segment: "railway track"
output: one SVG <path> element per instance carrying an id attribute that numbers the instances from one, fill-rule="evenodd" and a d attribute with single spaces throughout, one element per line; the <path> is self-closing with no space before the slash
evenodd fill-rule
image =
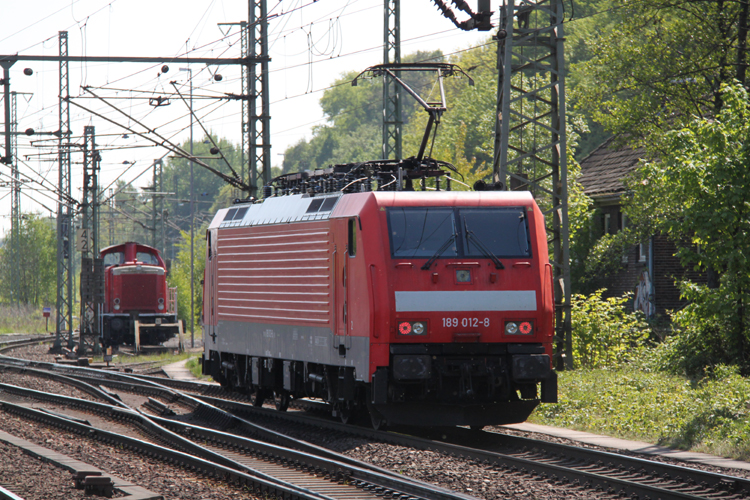
<path id="1" fill-rule="evenodd" d="M 322 429 L 319 433 L 334 436 L 350 435 L 393 445 L 435 452 L 460 458 L 483 466 L 492 471 L 549 481 L 553 484 L 586 489 L 599 494 L 645 499 L 721 499 L 750 498 L 750 480 L 623 455 L 488 432 L 478 432 L 460 428 L 442 429 L 437 434 L 417 429 L 399 429 L 400 433 L 391 433 L 353 426 L 296 412 L 285 413 L 254 406 L 243 398 L 222 398 L 223 391 L 215 385 L 143 376 L 129 376 L 124 380 L 120 374 L 53 365 L 51 374 L 96 382 L 103 386 L 139 391 L 159 400 L 173 401 L 171 405 L 161 405 L 163 415 L 173 412 L 173 405 L 186 404 L 184 398 L 200 402 L 188 405 L 197 416 L 206 411 L 201 405 L 226 411 L 218 423 L 226 429 L 232 428 L 279 446 L 300 447 L 300 442 L 291 435 L 295 429 Z M 158 419 L 160 424 L 178 434 L 194 432 L 196 428 L 188 425 L 189 431 L 174 417 Z M 242 438 L 226 433 L 220 442 L 226 447 L 243 448 L 235 440 Z M 321 456 L 347 464 L 351 458 L 323 450 Z M 202 415 L 205 419 L 216 421 L 214 417 Z M 212 440 L 206 435 L 201 434 L 201 439 Z M 272 428 L 283 428 L 284 432 L 277 432 Z"/>
<path id="2" fill-rule="evenodd" d="M 399 434 L 387 433 L 345 425 L 329 420 L 290 413 L 284 413 L 255 407 L 249 402 L 216 397 L 224 391 L 214 385 L 170 380 L 164 383 L 180 390 L 194 393 L 200 399 L 230 412 L 246 416 L 253 416 L 252 420 L 268 426 L 271 421 L 283 422 L 283 426 L 288 429 L 290 425 L 304 425 L 324 428 L 335 434 L 345 432 L 395 445 L 434 451 L 475 461 L 509 473 L 534 476 L 564 485 L 573 485 L 618 496 L 628 496 L 632 498 L 691 499 L 750 498 L 750 480 L 702 471 L 697 469 L 595 450 L 486 432 L 478 432 L 460 428 L 441 429 L 439 435 L 418 429 L 399 429 Z M 137 377 L 146 380 L 153 380 L 149 377 Z"/>
<path id="3" fill-rule="evenodd" d="M 128 407 L 112 392 L 101 389 L 80 379 L 91 379 L 91 372 L 76 378 L 39 368 L 24 367 L 15 362 L 3 368 L 39 376 L 45 376 L 64 383 L 72 383 L 79 389 L 108 401 L 103 403 L 42 392 L 0 383 L 0 407 L 10 413 L 58 427 L 65 431 L 136 450 L 169 462 L 200 471 L 212 477 L 221 477 L 232 483 L 249 486 L 255 491 L 287 498 L 376 500 L 384 496 L 404 500 L 469 500 L 473 497 L 417 481 L 349 459 L 345 462 L 335 461 L 336 455 L 327 450 L 308 445 L 301 451 L 212 429 L 144 413 Z M 242 420 L 197 402 L 194 408 L 220 427 L 243 426 Z M 128 376 L 121 376 L 119 390 L 144 391 L 174 400 L 175 393 L 152 385 L 133 385 Z M 27 404 L 19 404 L 14 398 L 49 402 L 55 408 L 62 406 L 68 409 L 64 414 L 59 410 L 32 408 Z M 86 418 L 86 414 L 95 414 L 111 421 L 115 429 L 110 430 L 95 426 Z M 149 397 L 147 408 L 158 413 L 171 413 L 169 406 Z M 125 422 L 147 436 L 148 440 L 140 439 L 121 427 Z M 190 404 L 189 396 L 180 403 Z M 111 384 L 113 377 L 108 377 L 107 382 Z"/>

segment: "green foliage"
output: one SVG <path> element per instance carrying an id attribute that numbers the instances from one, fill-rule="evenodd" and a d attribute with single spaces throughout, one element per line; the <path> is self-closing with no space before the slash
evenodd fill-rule
<path id="1" fill-rule="evenodd" d="M 382 79 L 360 78 L 356 87 L 351 86 L 351 82 L 365 67 L 345 73 L 332 84 L 331 88 L 325 91 L 319 103 L 329 123 L 313 128 L 313 136 L 309 141 L 304 139 L 286 150 L 284 155 L 283 172 L 285 173 L 323 168 L 335 163 L 345 163 L 382 158 L 382 129 L 383 95 Z M 413 88 L 419 92 L 433 84 L 433 76 L 419 73 L 404 73 L 401 78 Z M 424 113 L 418 107 L 416 101 L 402 91 L 402 121 L 408 125 L 414 117 Z M 434 62 L 442 60 L 441 51 L 423 52 L 419 51 L 402 58 L 405 63 L 430 61 Z M 415 153 L 407 153 L 404 148 L 404 156 L 409 156 Z"/>
<path id="2" fill-rule="evenodd" d="M 692 115 L 707 116 L 721 108 L 720 86 L 734 78 L 745 81 L 745 66 L 736 62 L 746 58 L 747 43 L 740 22 L 742 11 L 747 12 L 747 2 L 700 1 L 675 3 L 669 0 L 651 0 L 635 2 L 616 2 L 607 0 L 599 3 L 597 10 L 606 14 L 569 25 L 584 37 L 573 38 L 571 49 L 579 60 L 571 65 L 570 96 L 576 107 L 603 125 L 608 131 L 648 145 L 657 151 L 661 134 L 690 122 Z"/>
<path id="3" fill-rule="evenodd" d="M 630 300 L 628 296 L 602 299 L 603 288 L 587 296 L 576 294 L 572 295 L 572 312 L 571 317 L 572 327 L 574 368 L 600 368 L 617 366 L 631 359 L 643 346 L 649 335 L 648 327 L 639 314 L 626 312 L 626 303 Z"/>
<path id="4" fill-rule="evenodd" d="M 728 366 L 717 366 L 712 377 L 695 382 L 683 377 L 644 370 L 628 365 L 615 369 L 577 370 L 559 373 L 559 403 L 539 406 L 531 418 L 531 422 L 626 438 L 746 460 L 750 457 L 750 417 L 747 402 L 750 398 L 750 381 L 737 375 L 736 370 Z"/>
<path id="5" fill-rule="evenodd" d="M 212 379 L 210 375 L 202 375 L 202 367 L 199 362 L 199 357 L 191 357 L 187 362 L 185 366 L 194 376 L 200 380 L 204 380 L 211 381 Z"/>
<path id="6" fill-rule="evenodd" d="M 14 260 L 10 250 L 14 244 L 14 234 L 8 231 L 5 244 L 0 250 L 0 302 L 12 302 L 11 291 L 16 290 L 18 295 L 14 298 L 17 303 L 38 306 L 50 305 L 56 303 L 57 263 L 57 241 L 54 222 L 33 214 L 24 214 L 19 221 L 17 248 L 19 253 Z"/>
<path id="7" fill-rule="evenodd" d="M 191 241 L 189 232 L 181 232 L 182 239 L 177 245 L 178 249 L 177 260 L 173 264 L 170 276 L 170 285 L 178 287 L 178 317 L 186 322 L 186 329 L 190 329 L 190 313 L 191 309 L 190 296 L 191 287 L 190 276 L 190 253 Z M 194 323 L 199 331 L 202 324 L 202 287 L 201 283 L 203 279 L 205 266 L 205 246 L 203 237 L 196 237 L 194 248 L 194 279 L 193 283 L 194 299 Z M 205 231 L 195 231 L 196 236 L 203 235 Z"/>
<path id="8" fill-rule="evenodd" d="M 740 366 L 744 374 L 750 373 L 750 264 L 748 253 L 750 246 L 750 103 L 746 89 L 739 85 L 722 87 L 723 106 L 714 119 L 696 119 L 684 128 L 667 134 L 663 143 L 664 151 L 660 161 L 645 163 L 639 171 L 639 177 L 628 184 L 633 193 L 632 202 L 626 206 L 626 213 L 641 231 L 665 234 L 679 246 L 678 254 L 684 266 L 714 270 L 721 275 L 718 289 L 710 290 L 704 287 L 688 286 L 683 288 L 684 297 L 692 304 L 674 318 L 681 327 L 678 334 L 686 336 L 687 346 L 697 349 L 688 365 L 696 369 L 699 364 L 733 363 Z"/>

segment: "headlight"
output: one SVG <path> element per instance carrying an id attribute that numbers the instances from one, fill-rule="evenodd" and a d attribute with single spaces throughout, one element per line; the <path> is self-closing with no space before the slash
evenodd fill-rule
<path id="1" fill-rule="evenodd" d="M 164 309 L 164 305 L 163 304 L 159 304 L 158 307 L 159 310 L 163 310 Z"/>
<path id="2" fill-rule="evenodd" d="M 120 308 L 120 307 L 117 303 L 114 307 L 114 310 L 119 310 Z"/>
<path id="3" fill-rule="evenodd" d="M 401 321 L 398 325 L 398 331 L 400 335 L 427 335 L 427 326 L 426 322 L 422 321 Z"/>
<path id="4" fill-rule="evenodd" d="M 164 299 L 163 298 L 159 298 L 158 301 L 159 304 L 163 304 L 164 303 Z"/>
<path id="5" fill-rule="evenodd" d="M 119 298 L 115 298 L 113 302 L 115 303 L 113 304 L 118 304 L 120 303 L 120 299 Z"/>
<path id="6" fill-rule="evenodd" d="M 399 325 L 399 333 L 403 335 L 407 335 L 411 333 L 412 332 L 412 328 L 411 323 L 407 322 L 401 322 Z"/>
<path id="7" fill-rule="evenodd" d="M 505 333 L 508 335 L 534 335 L 533 325 L 533 321 L 526 321 L 512 322 L 505 322 Z"/>

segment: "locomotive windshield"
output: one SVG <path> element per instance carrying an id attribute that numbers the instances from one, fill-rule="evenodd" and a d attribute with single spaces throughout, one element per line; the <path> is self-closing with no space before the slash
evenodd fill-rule
<path id="1" fill-rule="evenodd" d="M 158 259 L 154 254 L 146 252 L 137 252 L 136 256 L 136 260 L 141 263 L 153 265 L 159 265 Z"/>
<path id="2" fill-rule="evenodd" d="M 106 267 L 114 265 L 119 265 L 124 263 L 124 252 L 111 252 L 103 255 L 103 265 Z"/>
<path id="3" fill-rule="evenodd" d="M 391 253 L 394 258 L 430 258 L 453 237 L 456 231 L 454 211 L 450 208 L 415 208 L 395 207 L 388 210 L 388 219 L 391 243 Z M 457 245 L 454 237 L 452 244 L 441 252 L 442 256 L 449 257 L 456 257 L 458 253 Z"/>
<path id="4" fill-rule="evenodd" d="M 531 256 L 531 250 L 527 219 L 524 207 L 459 208 L 433 207 L 393 207 L 388 210 L 388 221 L 392 258 L 433 258 L 437 253 L 440 258 L 463 257 L 486 258 L 488 254 L 482 250 L 482 246 L 498 258 L 522 258 Z"/>
<path id="5" fill-rule="evenodd" d="M 527 257 L 531 256 L 527 219 L 524 208 L 515 207 L 511 208 L 474 208 L 468 209 L 462 208 L 458 210 L 463 231 L 463 241 L 464 257 L 483 257 L 484 255 L 480 247 L 482 244 L 493 254 L 499 257 Z M 471 238 L 465 238 L 469 231 L 473 233 Z"/>

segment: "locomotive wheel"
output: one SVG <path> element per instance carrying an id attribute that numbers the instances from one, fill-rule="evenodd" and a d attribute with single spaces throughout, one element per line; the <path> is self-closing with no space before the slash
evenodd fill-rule
<path id="1" fill-rule="evenodd" d="M 282 391 L 275 394 L 275 405 L 277 410 L 283 412 L 287 411 L 291 398 L 290 394 L 286 391 Z"/>
<path id="2" fill-rule="evenodd" d="M 370 409 L 370 414 L 372 426 L 374 430 L 385 430 L 387 426 L 387 422 L 385 418 L 376 411 Z"/>
<path id="3" fill-rule="evenodd" d="M 347 424 L 351 424 L 355 423 L 360 415 L 360 409 L 352 402 L 345 402 L 336 405 L 336 411 L 342 423 Z"/>
<path id="4" fill-rule="evenodd" d="M 259 388 L 257 388 L 254 393 L 251 399 L 253 406 L 258 407 L 262 406 L 267 396 L 267 390 Z"/>

